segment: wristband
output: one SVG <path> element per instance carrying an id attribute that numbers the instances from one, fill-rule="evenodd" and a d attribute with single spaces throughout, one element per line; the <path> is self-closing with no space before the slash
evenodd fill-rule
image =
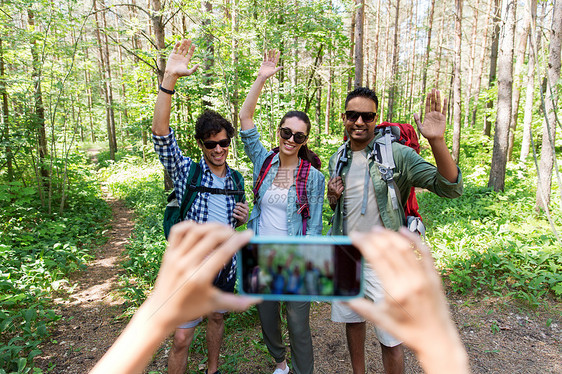
<path id="1" fill-rule="evenodd" d="M 162 85 L 159 85 L 159 89 L 163 92 L 167 94 L 172 95 L 177 91 L 174 90 L 169 90 L 162 87 Z"/>

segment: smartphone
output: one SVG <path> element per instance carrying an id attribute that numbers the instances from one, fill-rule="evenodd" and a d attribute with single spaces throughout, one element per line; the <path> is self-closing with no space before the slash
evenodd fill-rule
<path id="1" fill-rule="evenodd" d="M 260 297 L 267 300 L 307 301 L 327 301 L 351 299 L 363 295 L 363 262 L 362 257 L 358 249 L 352 245 L 350 239 L 346 236 L 306 236 L 292 237 L 256 236 L 238 252 L 238 281 L 240 293 Z"/>

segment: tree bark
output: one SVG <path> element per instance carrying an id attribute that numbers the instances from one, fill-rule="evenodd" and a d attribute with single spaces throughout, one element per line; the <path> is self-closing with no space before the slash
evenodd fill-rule
<path id="1" fill-rule="evenodd" d="M 435 7 L 435 0 L 431 0 L 430 10 L 429 11 L 428 24 L 427 41 L 425 54 L 424 59 L 422 66 L 423 78 L 422 76 L 421 103 L 421 116 L 424 117 L 425 103 L 425 98 L 427 86 L 427 73 L 429 64 L 429 60 L 431 48 L 431 44 L 433 24 Z"/>
<path id="2" fill-rule="evenodd" d="M 519 159 L 521 163 L 525 162 L 529 153 L 533 110 L 534 102 L 535 71 L 536 67 L 536 54 L 538 51 L 538 46 L 535 38 L 537 34 L 536 26 L 537 10 L 537 0 L 531 0 L 530 18 L 530 31 L 528 35 L 529 51 L 528 58 L 525 107 L 524 111 L 523 134 L 520 157 Z"/>
<path id="3" fill-rule="evenodd" d="M 43 179 L 42 183 L 49 178 L 49 171 L 44 163 L 48 152 L 45 122 L 45 111 L 43 101 L 41 78 L 41 68 L 42 64 L 37 50 L 36 37 L 32 35 L 31 44 L 32 66 L 32 78 L 34 86 L 34 107 L 35 105 L 34 121 L 37 131 L 38 146 L 39 164 L 41 175 Z M 28 8 L 28 23 L 31 29 L 35 32 L 34 12 Z"/>
<path id="4" fill-rule="evenodd" d="M 214 49 L 213 36 L 210 30 L 212 13 L 213 9 L 211 1 L 204 1 L 202 4 L 202 11 L 205 15 L 202 22 L 202 27 L 204 31 L 204 41 L 205 45 L 204 49 L 206 53 L 204 58 L 203 67 L 203 107 L 208 108 L 212 106 L 212 104 L 207 97 L 211 94 L 211 92 L 213 81 L 213 75 L 212 71 L 214 64 Z"/>
<path id="5" fill-rule="evenodd" d="M 446 38 L 443 35 L 445 31 L 445 18 L 447 17 L 446 13 L 447 9 L 447 4 L 445 1 L 443 4 L 443 9 L 438 39 L 438 54 L 436 60 L 437 65 L 435 72 L 435 80 L 434 84 L 435 88 L 440 88 L 440 77 L 441 67 L 443 52 L 443 46 L 448 43 L 442 39 Z"/>
<path id="6" fill-rule="evenodd" d="M 510 124 L 508 148 L 508 160 L 512 160 L 512 156 L 518 117 L 520 96 L 521 77 L 523 69 L 523 65 L 525 60 L 525 54 L 527 47 L 527 43 L 530 25 L 530 10 L 525 7 L 520 9 L 524 11 L 523 22 L 521 32 L 516 38 L 519 42 L 517 50 L 516 63 L 514 68 L 513 81 L 512 110 Z"/>
<path id="7" fill-rule="evenodd" d="M 495 0 L 495 10 L 493 14 L 494 20 L 494 31 L 492 35 L 492 42 L 490 58 L 490 67 L 488 89 L 492 88 L 496 80 L 496 75 L 498 55 L 498 49 L 500 33 L 500 23 L 501 19 L 499 15 L 500 11 L 500 0 Z M 485 120 L 485 125 L 483 131 L 484 135 L 490 136 L 491 132 L 491 119 L 487 114 Z M 493 100 L 489 100 L 487 103 L 488 110 L 492 110 L 494 104 Z"/>
<path id="8" fill-rule="evenodd" d="M 355 38 L 356 18 L 356 14 L 352 12 L 351 19 L 350 34 L 350 38 L 351 44 L 349 54 L 349 60 L 351 64 L 353 64 L 355 45 Z M 352 90 L 352 78 L 351 71 L 348 75 L 347 92 L 348 90 L 348 92 Z"/>
<path id="9" fill-rule="evenodd" d="M 397 92 L 398 68 L 398 56 L 399 48 L 398 44 L 399 22 L 400 0 L 397 0 L 395 17 L 394 28 L 393 51 L 392 67 L 391 78 L 391 82 L 389 95 L 388 102 L 388 109 L 387 116 L 388 120 L 392 122 L 394 113 L 394 106 L 395 96 Z"/>
<path id="10" fill-rule="evenodd" d="M 474 15 L 472 27 L 472 36 L 470 50 L 470 56 L 469 61 L 468 72 L 467 87 L 464 99 L 465 106 L 464 111 L 464 127 L 469 127 L 469 121 L 470 103 L 472 96 L 472 89 L 473 79 L 475 67 L 475 58 L 476 42 L 478 31 L 477 27 L 478 23 L 479 9 L 480 0 L 476 0 L 475 6 L 473 7 Z"/>
<path id="11" fill-rule="evenodd" d="M 356 18 L 355 25 L 356 29 L 355 34 L 355 46 L 354 57 L 355 67 L 354 88 L 361 87 L 363 84 L 363 43 L 365 2 L 365 0 L 356 0 L 357 9 L 356 10 Z"/>
<path id="12" fill-rule="evenodd" d="M 2 112 L 4 127 L 3 140 L 6 145 L 4 147 L 6 158 L 7 174 L 7 178 L 10 183 L 14 178 L 13 163 L 13 158 L 12 149 L 10 145 L 10 121 L 9 110 L 8 95 L 6 87 L 5 65 L 4 58 L 3 41 L 0 36 L 0 95 L 2 98 Z"/>
<path id="13" fill-rule="evenodd" d="M 453 137 L 452 154 L 453 160 L 457 163 L 459 162 L 461 127 L 461 61 L 462 25 L 462 9 L 463 5 L 462 0 L 455 0 L 455 54 L 454 61 L 453 84 Z"/>
<path id="14" fill-rule="evenodd" d="M 494 137 L 494 143 L 488 187 L 493 187 L 495 191 L 503 191 L 505 186 L 505 175 L 507 160 L 507 155 L 509 128 L 509 122 L 511 117 L 512 103 L 513 67 L 515 23 L 516 5 L 516 0 L 504 0 L 504 15 L 505 22 L 502 33 L 501 49 L 499 55 L 498 84 L 498 93 L 497 116 Z"/>
<path id="15" fill-rule="evenodd" d="M 536 203 L 536 207 L 546 210 L 550 202 L 551 188 L 553 168 L 556 162 L 555 157 L 556 117 L 556 110 L 558 102 L 560 72 L 561 68 L 562 21 L 562 1 L 558 0 L 554 4 L 553 20 L 550 35 L 550 41 L 546 91 L 544 96 L 545 108 L 545 116 L 543 124 L 541 158 L 539 166 L 539 179 L 537 188 Z"/>
<path id="16" fill-rule="evenodd" d="M 484 29 L 484 35 L 482 41 L 480 58 L 477 60 L 481 62 L 480 63 L 478 73 L 476 74 L 477 78 L 477 83 L 476 87 L 474 91 L 475 95 L 473 102 L 472 116 L 471 123 L 471 127 L 475 126 L 476 117 L 477 113 L 480 93 L 480 89 L 484 78 L 483 69 L 484 71 L 484 60 L 487 48 L 490 16 L 485 17 L 486 21 Z M 488 0 L 487 15 L 491 14 L 492 4 L 494 0 Z"/>
<path id="17" fill-rule="evenodd" d="M 381 0 L 377 0 L 377 8 L 376 13 L 377 13 L 376 17 L 377 17 L 376 23 L 375 42 L 374 49 L 372 55 L 374 56 L 373 61 L 374 66 L 373 67 L 373 75 L 372 79 L 373 81 L 371 88 L 376 91 L 377 83 L 377 74 L 379 55 L 380 55 L 379 50 L 379 44 L 380 26 Z"/>

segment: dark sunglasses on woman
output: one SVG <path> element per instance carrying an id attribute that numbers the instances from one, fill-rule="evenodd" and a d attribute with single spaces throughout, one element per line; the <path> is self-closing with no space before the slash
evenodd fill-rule
<path id="1" fill-rule="evenodd" d="M 307 135 L 302 132 L 293 133 L 289 128 L 281 127 L 280 130 L 280 135 L 283 139 L 288 140 L 292 137 L 293 137 L 295 143 L 300 144 L 304 143 L 308 137 L 308 135 Z"/>
<path id="2" fill-rule="evenodd" d="M 224 148 L 228 147 L 230 144 L 231 140 L 228 138 L 224 139 L 222 139 L 217 142 L 218 141 L 207 141 L 203 142 L 203 146 L 204 145 L 206 149 L 212 149 L 216 148 L 217 144 L 221 147 Z"/>
<path id="3" fill-rule="evenodd" d="M 360 117 L 362 118 L 363 122 L 368 123 L 373 122 L 375 118 L 377 113 L 375 112 L 364 112 L 350 111 L 346 111 L 345 114 L 347 120 L 351 122 L 356 122 L 359 118 Z"/>

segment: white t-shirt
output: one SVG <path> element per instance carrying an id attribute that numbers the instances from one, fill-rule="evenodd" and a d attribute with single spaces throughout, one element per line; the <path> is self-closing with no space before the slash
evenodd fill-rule
<path id="1" fill-rule="evenodd" d="M 259 235 L 278 235 L 285 236 L 288 234 L 287 215 L 287 202 L 289 189 L 285 189 L 272 184 L 263 197 L 261 201 L 261 212 L 258 225 L 259 231 Z"/>
<path id="2" fill-rule="evenodd" d="M 226 195 L 222 194 L 209 194 L 208 205 L 208 217 L 207 222 L 216 222 L 223 223 L 230 226 L 230 222 L 226 214 L 226 208 L 227 204 Z M 225 185 L 226 177 L 219 177 L 214 174 L 212 176 L 213 180 L 212 187 L 215 188 L 224 189 Z"/>
<path id="3" fill-rule="evenodd" d="M 358 151 L 353 151 L 352 161 L 345 180 L 345 187 L 344 204 L 346 215 L 348 232 L 354 231 L 365 232 L 369 231 L 375 226 L 382 226 L 382 222 L 378 206 L 375 195 L 374 187 L 368 171 L 367 153 L 363 150 Z M 367 185 L 367 197 L 364 214 L 362 214 L 363 204 L 364 206 L 365 184 Z"/>

